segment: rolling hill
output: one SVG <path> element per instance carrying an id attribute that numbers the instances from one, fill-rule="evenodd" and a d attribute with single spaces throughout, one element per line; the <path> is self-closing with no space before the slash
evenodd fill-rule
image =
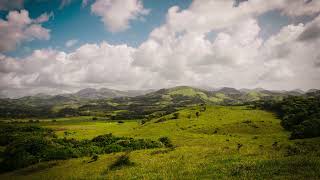
<path id="1" fill-rule="evenodd" d="M 201 106 L 185 108 L 178 111 L 179 117 L 174 120 L 174 114 L 163 115 L 164 121 L 159 121 L 159 118 L 155 118 L 144 124 L 139 121 L 129 121 L 125 120 L 120 123 L 116 121 L 93 121 L 89 119 L 58 119 L 54 122 L 50 121 L 45 121 L 38 123 L 41 127 L 50 128 L 57 134 L 57 138 L 63 140 L 64 138 L 73 141 L 86 139 L 90 140 L 97 136 L 110 133 L 119 137 L 130 137 L 134 139 L 149 138 L 155 141 L 161 137 L 168 137 L 172 142 L 174 148 L 163 148 L 144 149 L 124 152 L 101 154 L 93 161 L 91 156 L 87 156 L 62 160 L 45 161 L 17 170 L 0 174 L 0 179 L 319 179 L 320 163 L 318 150 L 320 146 L 318 138 L 299 140 L 288 140 L 289 134 L 280 125 L 280 120 L 276 118 L 274 114 L 269 112 L 249 109 L 243 106 L 206 106 L 206 110 L 201 112 L 200 117 L 195 115 Z M 127 156 L 130 164 L 125 164 L 116 168 L 111 168 L 123 155 Z M 125 142 L 119 140 L 119 145 Z"/>

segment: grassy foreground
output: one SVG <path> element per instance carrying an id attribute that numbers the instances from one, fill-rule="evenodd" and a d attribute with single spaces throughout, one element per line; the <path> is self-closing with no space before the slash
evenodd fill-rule
<path id="1" fill-rule="evenodd" d="M 102 134 L 112 133 L 117 136 L 127 136 L 137 138 L 147 138 L 156 140 L 160 137 L 166 136 L 170 138 L 176 149 L 164 149 L 166 148 L 133 151 L 128 154 L 134 165 L 113 169 L 109 168 L 123 153 L 100 155 L 97 161 L 89 163 L 90 157 L 40 163 L 27 168 L 0 175 L 0 179 L 320 179 L 320 138 L 300 140 L 288 140 L 289 133 L 283 130 L 278 119 L 271 113 L 258 110 L 252 110 L 245 107 L 228 107 L 212 106 L 206 108 L 206 112 L 201 112 L 199 117 L 195 116 L 200 107 L 189 108 L 180 111 L 178 119 L 172 119 L 172 115 L 168 115 L 160 121 L 155 119 L 142 125 L 139 121 L 124 121 L 124 123 L 100 121 L 85 120 L 81 118 L 72 120 L 62 120 L 41 122 L 40 125 L 54 129 L 60 137 L 80 139 L 89 139 Z"/>

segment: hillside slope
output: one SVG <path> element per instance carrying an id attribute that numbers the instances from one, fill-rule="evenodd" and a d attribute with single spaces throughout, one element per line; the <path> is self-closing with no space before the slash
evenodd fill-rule
<path id="1" fill-rule="evenodd" d="M 64 121 L 41 123 L 42 126 L 53 128 L 60 137 L 82 139 L 83 137 L 90 138 L 100 134 L 112 133 L 118 136 L 127 136 L 137 138 L 146 138 L 157 139 L 164 136 L 169 137 L 176 148 L 172 149 L 163 148 L 159 149 L 134 151 L 129 154 L 130 159 L 134 164 L 130 166 L 126 166 L 115 169 L 108 168 L 122 153 L 101 155 L 97 161 L 89 163 L 90 157 L 59 161 L 41 163 L 28 168 L 0 175 L 0 179 L 320 179 L 320 159 L 317 150 L 320 146 L 319 138 L 293 141 L 288 140 L 288 134 L 280 125 L 280 121 L 271 113 L 259 110 L 251 110 L 243 106 L 239 107 L 207 106 L 205 111 L 200 111 L 201 107 L 192 107 L 181 110 L 177 119 L 171 114 L 164 116 L 164 120 L 154 119 L 142 125 L 137 121 L 125 121 L 124 123 L 97 121 Z M 200 112 L 199 118 L 195 113 Z M 67 136 L 63 131 L 69 132 Z"/>

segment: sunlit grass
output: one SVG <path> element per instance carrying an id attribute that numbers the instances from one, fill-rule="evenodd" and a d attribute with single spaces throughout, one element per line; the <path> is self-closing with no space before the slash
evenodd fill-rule
<path id="1" fill-rule="evenodd" d="M 101 134 L 112 133 L 118 136 L 126 136 L 144 138 L 157 139 L 164 136 L 168 136 L 176 147 L 175 149 L 162 149 L 142 150 L 130 152 L 129 156 L 134 165 L 123 167 L 115 170 L 108 168 L 122 153 L 101 155 L 97 161 L 89 163 L 90 157 L 44 163 L 6 174 L 0 176 L 1 180 L 10 178 L 19 179 L 277 179 L 320 179 L 320 154 L 310 155 L 299 154 L 292 156 L 287 156 L 285 147 L 296 142 L 305 142 L 319 144 L 320 138 L 292 141 L 288 140 L 289 133 L 283 130 L 278 119 L 271 113 L 258 110 L 252 110 L 245 107 L 229 107 L 211 106 L 204 112 L 200 112 L 198 119 L 195 114 L 201 108 L 197 107 L 189 108 L 179 111 L 179 119 L 171 119 L 172 115 L 165 116 L 166 121 L 156 123 L 157 119 L 152 120 L 143 125 L 138 121 L 126 121 L 122 123 L 106 121 L 94 121 L 90 119 L 67 120 L 54 122 L 49 121 L 41 123 L 42 126 L 53 128 L 60 137 L 83 139 L 88 139 Z M 71 134 L 65 135 L 66 130 Z"/>

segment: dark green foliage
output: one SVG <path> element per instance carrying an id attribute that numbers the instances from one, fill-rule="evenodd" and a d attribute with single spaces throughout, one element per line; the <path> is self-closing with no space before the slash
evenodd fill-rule
<path id="1" fill-rule="evenodd" d="M 156 121 L 155 122 L 155 123 L 159 123 L 164 122 L 168 119 L 165 118 L 161 118 Z"/>
<path id="2" fill-rule="evenodd" d="M 206 110 L 206 106 L 203 104 L 201 104 L 200 108 L 200 112 L 205 112 Z"/>
<path id="3" fill-rule="evenodd" d="M 64 108 L 60 110 L 59 111 L 57 114 L 58 117 L 64 117 L 77 116 L 79 115 L 79 111 L 78 113 L 77 109 L 71 108 Z"/>
<path id="4" fill-rule="evenodd" d="M 92 120 L 94 121 L 99 119 L 97 117 L 93 117 Z"/>
<path id="5" fill-rule="evenodd" d="M 0 145 L 3 146 L 9 145 L 9 144 L 18 140 L 21 139 L 28 137 L 35 136 L 50 137 L 54 137 L 55 134 L 54 134 L 53 130 L 39 127 L 38 126 L 22 125 L 1 125 L 0 128 Z"/>
<path id="6" fill-rule="evenodd" d="M 240 151 L 241 147 L 244 145 L 240 143 L 238 143 L 237 146 L 237 150 Z"/>
<path id="7" fill-rule="evenodd" d="M 172 148 L 173 146 L 172 142 L 171 141 L 168 137 L 163 137 L 159 138 L 159 140 L 164 146 L 168 148 Z"/>
<path id="8" fill-rule="evenodd" d="M 281 120 L 281 125 L 286 129 L 292 132 L 290 139 L 296 139 L 316 137 L 320 136 L 320 96 L 316 94 L 312 96 L 308 95 L 304 97 L 291 96 L 286 98 L 281 101 L 261 101 L 256 103 L 255 106 L 261 108 L 275 112 L 279 116 Z"/>
<path id="9" fill-rule="evenodd" d="M 173 119 L 179 119 L 180 114 L 178 113 L 174 113 L 173 115 Z"/>
<path id="10" fill-rule="evenodd" d="M 307 138 L 316 137 L 320 136 L 320 118 L 312 118 L 304 121 L 300 124 L 295 126 L 292 131 L 291 137 L 292 139 L 296 139 Z"/>
<path id="11" fill-rule="evenodd" d="M 90 162 L 89 163 L 96 161 L 99 159 L 99 156 L 96 154 L 95 153 L 92 157 Z"/>
<path id="12" fill-rule="evenodd" d="M 198 118 L 200 116 L 200 112 L 196 112 L 196 117 Z"/>
<path id="13" fill-rule="evenodd" d="M 124 154 L 126 155 L 121 155 L 112 165 L 111 163 L 110 169 L 116 169 L 120 168 L 124 166 L 131 166 L 135 164 L 132 162 L 131 161 L 128 154 Z"/>
<path id="14" fill-rule="evenodd" d="M 148 121 L 144 119 L 142 120 L 141 121 L 141 125 L 145 124 L 145 123 Z"/>
<path id="15" fill-rule="evenodd" d="M 43 161 L 56 160 L 74 158 L 85 156 L 91 156 L 95 159 L 97 154 L 118 152 L 123 151 L 128 151 L 140 149 L 144 149 L 162 147 L 161 143 L 156 141 L 141 139 L 136 139 L 124 137 L 116 137 L 111 134 L 101 135 L 96 137 L 91 140 L 81 140 L 81 141 L 73 139 L 57 139 L 52 130 L 34 126 L 17 126 L 7 125 L 0 128 L 0 138 L 1 146 L 6 146 L 5 150 L 2 156 L 3 159 L 0 164 L 0 169 L 3 171 L 8 171 L 20 168 Z"/>

